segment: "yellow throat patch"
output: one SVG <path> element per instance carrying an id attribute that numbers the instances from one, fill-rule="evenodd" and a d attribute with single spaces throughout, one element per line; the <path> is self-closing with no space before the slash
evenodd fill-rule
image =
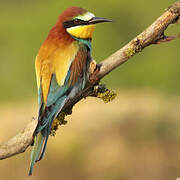
<path id="1" fill-rule="evenodd" d="M 95 25 L 93 24 L 89 25 L 83 25 L 72 27 L 66 29 L 69 34 L 77 38 L 86 39 L 91 39 L 92 37 L 92 36 L 94 29 Z"/>

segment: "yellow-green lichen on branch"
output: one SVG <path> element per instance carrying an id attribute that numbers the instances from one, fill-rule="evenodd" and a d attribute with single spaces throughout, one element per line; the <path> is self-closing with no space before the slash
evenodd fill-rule
<path id="1" fill-rule="evenodd" d="M 114 100 L 117 95 L 115 91 L 107 89 L 105 85 L 103 84 L 101 84 L 95 87 L 96 97 L 97 97 L 103 100 L 104 102 L 105 103 L 112 102 L 110 101 Z"/>
<path id="2" fill-rule="evenodd" d="M 134 48 L 128 48 L 126 53 L 128 57 L 129 57 L 133 56 L 136 52 Z"/>
<path id="3" fill-rule="evenodd" d="M 62 125 L 64 125 L 68 122 L 66 121 L 65 120 L 65 116 L 67 116 L 67 113 L 63 112 L 62 112 L 57 116 L 56 120 L 55 118 L 54 120 L 51 127 L 51 133 L 49 133 L 53 136 L 55 136 L 56 132 L 57 131 L 59 126 Z"/>

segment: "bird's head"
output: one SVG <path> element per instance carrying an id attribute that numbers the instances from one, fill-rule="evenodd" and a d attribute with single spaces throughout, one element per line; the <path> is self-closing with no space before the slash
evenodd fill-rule
<path id="1" fill-rule="evenodd" d="M 72 7 L 67 9 L 60 15 L 59 20 L 59 22 L 61 22 L 63 27 L 65 28 L 66 32 L 76 39 L 91 39 L 94 30 L 95 24 L 103 22 L 110 22 L 112 21 L 104 18 L 96 17 L 91 13 L 82 8 L 76 7 Z"/>

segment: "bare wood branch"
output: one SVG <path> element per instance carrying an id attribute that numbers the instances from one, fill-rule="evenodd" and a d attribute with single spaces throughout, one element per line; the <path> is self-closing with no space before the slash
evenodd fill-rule
<path id="1" fill-rule="evenodd" d="M 0 159 L 4 159 L 8 157 L 10 157 L 17 154 L 24 152 L 28 146 L 32 143 L 32 135 L 36 126 L 37 122 L 34 118 L 26 127 L 23 131 L 19 133 L 6 142 L 1 144 L 0 147 Z"/>
<path id="2" fill-rule="evenodd" d="M 84 98 L 88 96 L 94 96 L 94 87 L 100 80 L 102 78 L 116 68 L 125 62 L 133 56 L 144 49 L 146 47 L 152 44 L 158 44 L 163 42 L 167 42 L 175 39 L 179 37 L 180 35 L 170 36 L 165 36 L 165 31 L 170 24 L 174 24 L 179 20 L 180 14 L 180 1 L 177 1 L 164 12 L 155 22 L 139 35 L 122 48 L 109 57 L 103 61 L 97 66 L 99 67 L 92 75 L 94 81 L 91 81 L 85 89 L 81 92 L 73 99 L 69 100 L 63 110 L 70 114 L 71 114 L 73 106 L 79 101 Z M 0 159 L 4 159 L 23 152 L 27 149 L 28 146 L 32 144 L 32 135 L 36 126 L 37 122 L 36 120 L 32 120 L 23 131 L 18 134 L 5 143 L 0 144 Z"/>

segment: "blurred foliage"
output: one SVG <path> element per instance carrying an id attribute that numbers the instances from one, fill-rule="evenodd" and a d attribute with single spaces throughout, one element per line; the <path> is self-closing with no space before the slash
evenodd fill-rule
<path id="1" fill-rule="evenodd" d="M 0 12 L 0 47 L 1 51 L 0 56 L 0 79 L 1 83 L 0 94 L 0 100 L 15 99 L 34 97 L 36 93 L 36 83 L 34 69 L 34 60 L 39 48 L 46 37 L 48 32 L 55 23 L 60 13 L 66 8 L 74 5 L 82 7 L 94 13 L 98 16 L 106 17 L 112 19 L 113 23 L 102 24 L 97 26 L 94 34 L 93 45 L 93 53 L 95 60 L 100 61 L 110 55 L 124 45 L 154 21 L 172 2 L 165 0 L 162 2 L 154 0 L 145 3 L 141 0 L 131 1 L 121 0 L 101 1 L 93 0 L 89 1 L 77 0 L 75 2 L 54 0 L 49 1 L 45 0 L 24 0 L 13 0 L 1 1 Z M 167 92 L 171 94 L 180 92 L 180 84 L 179 78 L 180 74 L 179 67 L 180 63 L 179 58 L 179 47 L 180 41 L 177 40 L 173 42 L 159 45 L 154 45 L 146 49 L 141 53 L 132 58 L 129 62 L 109 74 L 103 81 L 113 87 L 124 89 L 145 88 L 154 88 L 163 92 Z M 167 32 L 171 34 L 178 32 L 179 26 L 172 25 Z"/>

